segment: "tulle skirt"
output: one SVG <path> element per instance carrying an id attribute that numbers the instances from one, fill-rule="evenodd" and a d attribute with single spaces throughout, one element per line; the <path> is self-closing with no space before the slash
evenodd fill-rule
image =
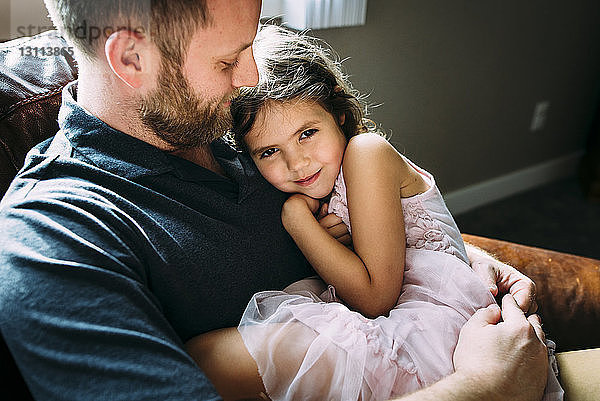
<path id="1" fill-rule="evenodd" d="M 337 302 L 332 288 L 325 287 L 320 280 L 310 279 L 298 282 L 282 291 L 266 291 L 255 294 L 245 311 L 238 329 L 247 348 L 257 364 L 268 395 L 273 400 L 362 400 L 385 400 L 412 392 L 434 383 L 453 372 L 452 358 L 460 330 L 474 312 L 495 302 L 490 292 L 468 265 L 452 255 L 435 251 L 407 249 L 403 286 L 397 305 L 387 316 L 369 319 Z M 545 399 L 563 399 L 552 397 Z"/>
<path id="2" fill-rule="evenodd" d="M 414 391 L 437 381 L 453 371 L 452 357 L 461 327 L 477 309 L 487 306 L 495 301 L 487 288 L 464 262 L 449 254 L 425 250 L 407 249 L 403 288 L 396 307 L 386 316 L 369 319 L 337 302 L 325 302 L 334 299 L 332 292 L 324 291 L 313 281 L 300 282 L 285 291 L 267 291 L 255 294 L 245 311 L 238 329 L 248 350 L 257 363 L 269 397 L 274 400 L 384 400 Z"/>

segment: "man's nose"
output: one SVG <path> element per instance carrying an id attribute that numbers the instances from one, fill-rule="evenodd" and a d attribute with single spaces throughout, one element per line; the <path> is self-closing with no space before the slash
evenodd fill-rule
<path id="1" fill-rule="evenodd" d="M 257 66 L 252 51 L 251 47 L 240 55 L 239 64 L 234 70 L 232 78 L 232 85 L 236 88 L 245 86 L 250 87 L 256 86 L 258 84 L 259 76 Z"/>

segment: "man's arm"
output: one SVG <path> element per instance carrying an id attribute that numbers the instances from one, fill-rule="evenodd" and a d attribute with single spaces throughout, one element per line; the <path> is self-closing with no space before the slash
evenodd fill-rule
<path id="1" fill-rule="evenodd" d="M 454 356 L 455 372 L 449 376 L 429 387 L 404 397 L 396 401 L 492 401 L 497 400 L 536 401 L 541 399 L 547 379 L 548 364 L 546 347 L 543 342 L 544 336 L 538 315 L 532 315 L 526 318 L 512 296 L 506 295 L 502 302 L 502 312 L 495 304 L 477 311 L 465 325 L 461 332 Z"/>
<path id="2" fill-rule="evenodd" d="M 3 208 L 0 217 L 2 232 L 0 240 L 0 329 L 33 396 L 37 399 L 52 400 L 85 399 L 89 400 L 110 399 L 212 400 L 219 399 L 211 384 L 184 350 L 183 345 L 164 315 L 160 303 L 151 291 L 147 274 L 143 242 L 148 240 L 129 217 L 92 193 L 78 195 L 50 195 Z"/>

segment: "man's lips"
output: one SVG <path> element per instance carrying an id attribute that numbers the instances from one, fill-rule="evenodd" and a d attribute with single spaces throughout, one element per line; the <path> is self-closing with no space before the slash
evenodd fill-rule
<path id="1" fill-rule="evenodd" d="M 321 169 L 314 174 L 304 179 L 294 181 L 297 185 L 304 186 L 308 186 L 312 184 L 319 178 L 321 171 Z"/>

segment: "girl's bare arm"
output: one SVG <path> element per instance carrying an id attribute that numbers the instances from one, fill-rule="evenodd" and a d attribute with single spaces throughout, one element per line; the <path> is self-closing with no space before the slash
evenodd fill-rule
<path id="1" fill-rule="evenodd" d="M 350 306 L 367 316 L 376 316 L 387 314 L 397 301 L 402 284 L 405 254 L 405 236 L 401 202 L 401 193 L 419 188 L 418 175 L 383 137 L 372 134 L 362 134 L 355 137 L 349 142 L 343 161 L 343 170 L 347 188 L 347 197 L 352 229 L 354 252 L 348 249 L 330 236 L 319 226 L 313 215 L 319 202 L 302 195 L 293 195 L 285 205 L 282 214 L 284 225 L 306 257 L 325 282 L 335 286 L 338 296 Z"/>

